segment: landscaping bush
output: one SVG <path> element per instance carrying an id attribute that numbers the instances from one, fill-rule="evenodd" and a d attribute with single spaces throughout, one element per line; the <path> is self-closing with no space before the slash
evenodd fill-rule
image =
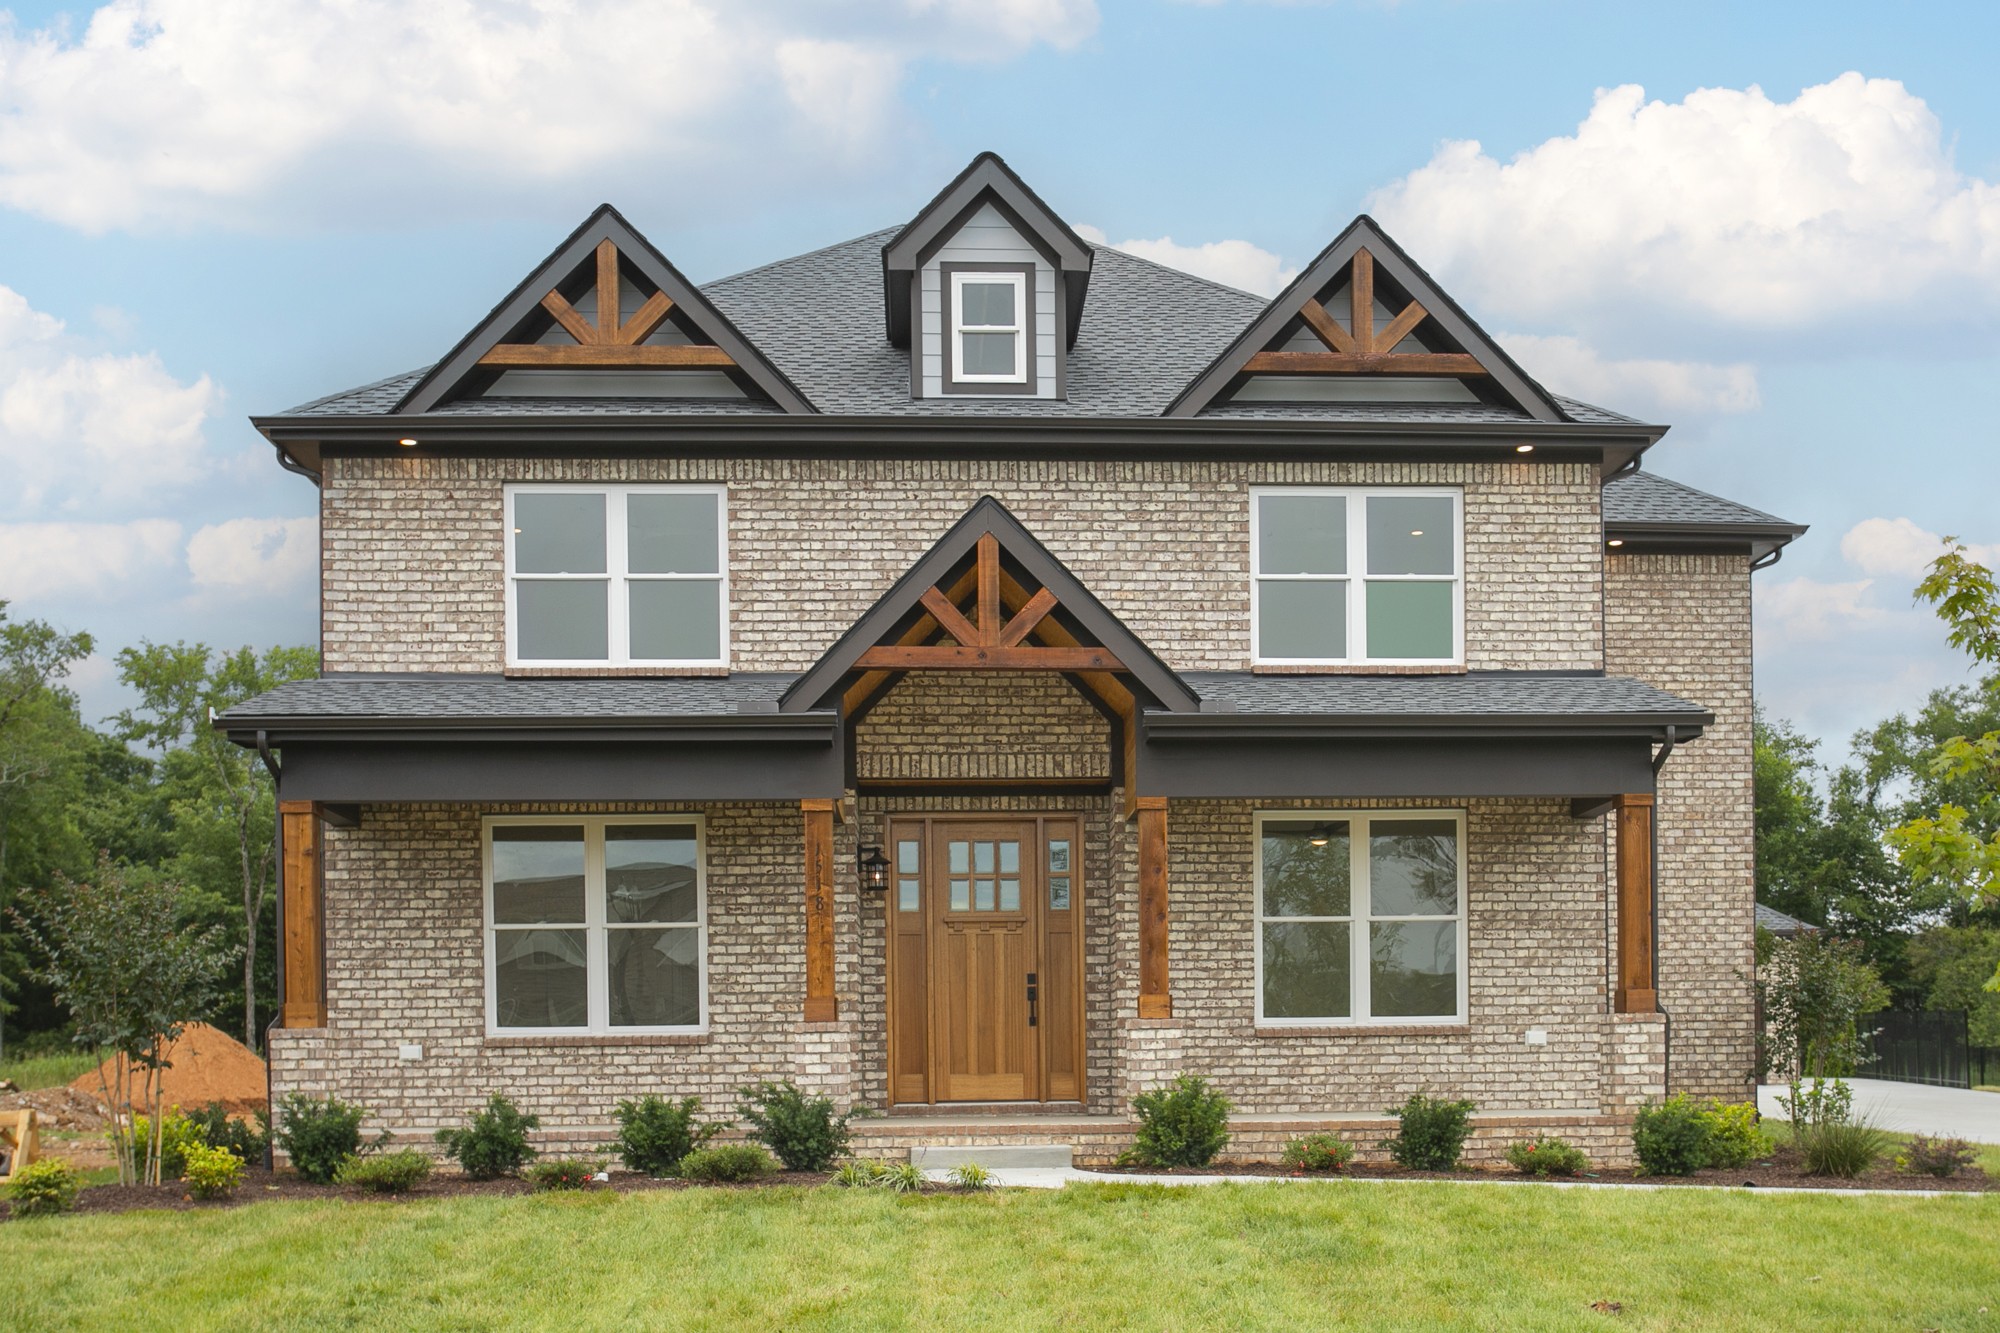
<path id="1" fill-rule="evenodd" d="M 1183 1073 L 1168 1087 L 1139 1094 L 1132 1101 L 1140 1124 L 1131 1150 L 1125 1156 L 1137 1164 L 1158 1168 L 1207 1166 L 1229 1142 L 1228 1119 L 1232 1106 L 1226 1097 L 1210 1089 L 1204 1079 Z"/>
<path id="2" fill-rule="evenodd" d="M 1689 1175 L 1709 1164 L 1710 1123 L 1686 1094 L 1677 1094 L 1662 1103 L 1643 1107 L 1635 1117 L 1633 1139 L 1642 1175 Z"/>
<path id="3" fill-rule="evenodd" d="M 21 1168 L 4 1188 L 15 1217 L 59 1214 L 72 1208 L 83 1184 L 79 1173 L 66 1160 L 46 1157 Z"/>
<path id="4" fill-rule="evenodd" d="M 255 1124 L 248 1120 L 231 1117 L 220 1102 L 212 1102 L 189 1114 L 188 1119 L 196 1128 L 202 1140 L 210 1146 L 226 1149 L 247 1164 L 262 1160 L 271 1141 L 269 1113 L 258 1111 Z"/>
<path id="5" fill-rule="evenodd" d="M 685 1180 L 708 1183 L 737 1183 L 758 1179 L 775 1171 L 778 1163 L 763 1148 L 754 1144 L 732 1143 L 698 1149 L 686 1155 L 680 1163 L 678 1173 Z"/>
<path id="6" fill-rule="evenodd" d="M 1770 1145 L 1758 1123 L 1758 1111 L 1753 1103 L 1726 1103 L 1712 1097 L 1700 1110 L 1699 1117 L 1707 1130 L 1706 1165 L 1731 1170 L 1769 1153 Z"/>
<path id="7" fill-rule="evenodd" d="M 1395 1161 L 1407 1169 L 1427 1171 L 1449 1171 L 1455 1169 L 1470 1131 L 1469 1117 L 1476 1105 L 1472 1100 L 1450 1101 L 1435 1099 L 1424 1093 L 1415 1093 L 1400 1107 L 1388 1107 L 1388 1113 L 1398 1117 L 1400 1130 L 1386 1145 Z"/>
<path id="8" fill-rule="evenodd" d="M 951 1182 L 955 1187 L 968 1192 L 981 1192 L 991 1190 L 994 1183 L 991 1173 L 984 1167 L 972 1162 L 966 1162 L 951 1168 L 948 1174 Z"/>
<path id="9" fill-rule="evenodd" d="M 316 1183 L 328 1183 L 345 1160 L 362 1152 L 361 1122 L 371 1113 L 367 1108 L 329 1096 L 321 1100 L 294 1093 L 283 1098 L 274 1135 L 277 1145 L 284 1151 L 301 1177 Z"/>
<path id="10" fill-rule="evenodd" d="M 1319 1133 L 1289 1140 L 1283 1147 L 1281 1156 L 1284 1163 L 1295 1171 L 1311 1173 L 1337 1172 L 1344 1170 L 1354 1157 L 1356 1151 L 1352 1145 L 1332 1134 Z"/>
<path id="11" fill-rule="evenodd" d="M 701 1106 L 698 1097 L 686 1097 L 675 1103 L 650 1094 L 639 1101 L 620 1101 L 615 1112 L 619 1127 L 616 1141 L 623 1163 L 628 1169 L 654 1176 L 671 1176 L 686 1154 L 704 1146 L 725 1127 L 722 1123 L 701 1124 L 697 1118 Z"/>
<path id="12" fill-rule="evenodd" d="M 1588 1156 L 1580 1149 L 1557 1136 L 1539 1134 L 1533 1139 L 1515 1143 L 1507 1151 L 1507 1161 L 1522 1174 L 1540 1177 L 1571 1177 L 1586 1172 L 1590 1165 Z"/>
<path id="13" fill-rule="evenodd" d="M 521 1113 L 509 1099 L 497 1093 L 491 1095 L 485 1108 L 475 1113 L 464 1128 L 437 1130 L 436 1137 L 447 1155 L 458 1162 L 467 1177 L 483 1181 L 517 1173 L 538 1154 L 528 1143 L 528 1133 L 539 1127 L 539 1116 Z"/>
<path id="14" fill-rule="evenodd" d="M 199 1199 L 213 1199 L 226 1198 L 233 1194 L 242 1181 L 245 1168 L 243 1161 L 226 1148 L 212 1146 L 204 1142 L 195 1142 L 185 1149 L 182 1179 L 192 1196 Z"/>
<path id="15" fill-rule="evenodd" d="M 925 1174 L 913 1163 L 908 1161 L 887 1165 L 876 1182 L 879 1186 L 895 1193 L 919 1193 L 926 1182 Z"/>
<path id="16" fill-rule="evenodd" d="M 1974 1144 L 1960 1138 L 1935 1138 L 1921 1134 L 1912 1138 L 1898 1162 L 1904 1169 L 1941 1178 L 1949 1178 L 1972 1166 L 1977 1159 L 1978 1151 Z"/>
<path id="17" fill-rule="evenodd" d="M 163 1181 L 180 1179 L 185 1167 L 189 1148 L 206 1143 L 201 1127 L 177 1108 L 169 1108 L 162 1115 L 159 1149 L 160 1161 L 159 1179 Z M 144 1115 L 134 1115 L 133 1132 L 141 1178 L 147 1178 L 146 1164 L 150 1161 L 154 1147 L 150 1119 Z"/>
<path id="18" fill-rule="evenodd" d="M 1814 1125 L 1795 1126 L 1795 1141 L 1801 1153 L 1807 1174 L 1852 1179 L 1869 1170 L 1887 1151 L 1889 1140 L 1884 1133 L 1868 1121 L 1851 1119 L 1843 1121 L 1829 1121 Z"/>
<path id="19" fill-rule="evenodd" d="M 403 1149 L 396 1152 L 346 1158 L 335 1171 L 332 1178 L 335 1184 L 372 1193 L 390 1194 L 407 1192 L 427 1178 L 432 1169 L 431 1158 L 416 1149 Z"/>
<path id="20" fill-rule="evenodd" d="M 796 1084 L 787 1079 L 782 1082 L 763 1082 L 742 1090 L 741 1117 L 751 1125 L 749 1137 L 767 1146 L 790 1171 L 823 1171 L 849 1150 L 848 1122 L 854 1112 L 836 1117 L 831 1098 L 807 1096 Z"/>
<path id="21" fill-rule="evenodd" d="M 577 1190 L 587 1189 L 593 1178 L 605 1170 L 605 1163 L 601 1160 L 565 1159 L 548 1159 L 539 1161 L 528 1167 L 525 1173 L 533 1188 L 538 1191 Z"/>
<path id="22" fill-rule="evenodd" d="M 834 1187 L 847 1188 L 865 1188 L 880 1184 L 886 1173 L 886 1167 L 878 1160 L 851 1160 L 837 1168 L 828 1183 Z"/>

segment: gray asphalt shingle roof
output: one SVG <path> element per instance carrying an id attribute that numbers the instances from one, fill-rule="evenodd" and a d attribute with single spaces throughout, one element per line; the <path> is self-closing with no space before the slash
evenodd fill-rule
<path id="1" fill-rule="evenodd" d="M 1755 906 L 1755 923 L 1758 928 L 1783 936 L 1791 936 L 1803 932 L 1814 932 L 1818 927 L 1758 902 Z"/>
<path id="2" fill-rule="evenodd" d="M 1695 524 L 1790 528 L 1799 526 L 1760 510 L 1709 494 L 1650 472 L 1638 471 L 1614 478 L 1603 487 L 1603 516 L 1606 527 Z"/>
<path id="3" fill-rule="evenodd" d="M 1613 676 L 1475 672 L 1459 675 L 1380 676 L 1190 672 L 1182 676 L 1204 701 L 1233 703 L 1238 714 L 1375 718 L 1442 716 L 1477 718 L 1571 717 L 1589 719 L 1685 714 L 1692 724 L 1707 714 L 1703 707 L 1633 679 Z"/>

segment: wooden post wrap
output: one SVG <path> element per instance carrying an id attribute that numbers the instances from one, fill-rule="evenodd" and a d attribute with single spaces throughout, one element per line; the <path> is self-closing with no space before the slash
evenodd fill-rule
<path id="1" fill-rule="evenodd" d="M 282 1026 L 289 1028 L 315 1028 L 325 1026 L 324 941 L 321 834 L 317 808 L 312 802 L 284 801 L 278 806 L 281 821 L 284 991 L 282 999 Z"/>
<path id="2" fill-rule="evenodd" d="M 1138 1015 L 1142 1018 L 1168 1018 L 1172 1016 L 1168 963 L 1169 925 L 1167 815 L 1167 798 L 1140 796 L 1136 801 L 1139 865 L 1140 989 Z"/>
<path id="3" fill-rule="evenodd" d="M 1617 930 L 1616 1011 L 1623 1013 L 1657 1013 L 1657 999 L 1653 966 L 1653 907 L 1654 885 L 1653 843 L 1654 797 L 1649 794 L 1625 794 L 1617 798 Z"/>
<path id="4" fill-rule="evenodd" d="M 810 798 L 801 800 L 804 824 L 806 941 L 806 991 L 802 1016 L 807 1023 L 836 1020 L 833 902 L 834 898 L 834 800 L 823 798 Z"/>

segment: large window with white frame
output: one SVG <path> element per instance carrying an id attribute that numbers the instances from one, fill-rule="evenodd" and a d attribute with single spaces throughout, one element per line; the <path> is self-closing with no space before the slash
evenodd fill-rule
<path id="1" fill-rule="evenodd" d="M 489 817 L 484 827 L 487 1029 L 497 1035 L 674 1033 L 703 1031 L 706 1023 L 706 942 L 704 828 L 699 816 L 643 815 L 608 817 Z"/>
<path id="2" fill-rule="evenodd" d="M 1463 812 L 1446 810 L 1379 811 L 1265 812 L 1255 817 L 1257 920 L 1257 1023 L 1270 1026 L 1451 1023 L 1465 1021 L 1467 997 Z"/>
<path id="3" fill-rule="evenodd" d="M 727 664 L 727 525 L 725 488 L 715 485 L 606 485 L 522 484 L 506 488 L 507 649 L 509 665 L 706 667 Z"/>
<path id="4" fill-rule="evenodd" d="M 1463 661 L 1462 493 L 1456 488 L 1258 487 L 1251 495 L 1253 661 L 1260 665 L 1453 665 Z"/>

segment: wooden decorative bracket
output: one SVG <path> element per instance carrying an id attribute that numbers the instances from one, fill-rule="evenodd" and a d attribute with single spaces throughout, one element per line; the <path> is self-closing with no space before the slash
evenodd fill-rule
<path id="1" fill-rule="evenodd" d="M 674 301 L 656 290 L 628 319 L 622 319 L 618 250 L 608 238 L 596 246 L 596 313 L 594 322 L 585 319 L 557 289 L 542 297 L 541 305 L 576 341 L 575 345 L 497 344 L 478 360 L 483 367 L 598 369 L 645 367 L 662 368 L 731 368 L 737 364 L 722 348 L 708 344 L 646 346 L 643 341 L 658 329 L 674 308 Z"/>
<path id="2" fill-rule="evenodd" d="M 1284 375 L 1338 374 L 1411 375 L 1485 375 L 1487 371 L 1474 356 L 1460 353 L 1425 353 L 1395 354 L 1392 350 L 1429 314 L 1420 303 L 1412 301 L 1381 330 L 1375 329 L 1374 258 L 1366 248 L 1357 250 L 1352 261 L 1350 292 L 1350 331 L 1340 327 L 1316 299 L 1307 299 L 1300 312 L 1307 325 L 1327 348 L 1324 352 L 1265 351 L 1252 356 L 1243 368 L 1244 373 Z"/>

